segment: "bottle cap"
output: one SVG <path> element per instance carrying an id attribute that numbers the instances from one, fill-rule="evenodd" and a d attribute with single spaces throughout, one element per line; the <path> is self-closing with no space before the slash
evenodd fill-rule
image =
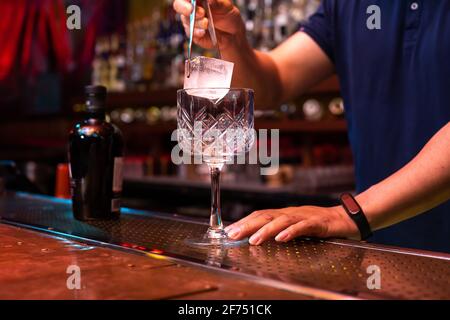
<path id="1" fill-rule="evenodd" d="M 86 86 L 85 88 L 85 92 L 88 98 L 89 97 L 93 97 L 93 96 L 101 98 L 100 97 L 106 98 L 107 94 L 107 90 L 106 87 L 102 86 Z"/>

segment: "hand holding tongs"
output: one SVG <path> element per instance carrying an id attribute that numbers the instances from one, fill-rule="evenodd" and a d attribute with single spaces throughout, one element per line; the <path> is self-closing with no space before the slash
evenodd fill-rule
<path id="1" fill-rule="evenodd" d="M 213 45 L 217 50 L 219 58 L 220 59 L 222 58 L 218 42 L 211 10 L 208 0 L 204 0 L 204 7 L 206 12 L 206 16 L 208 19 L 208 29 L 211 39 Z M 193 7 L 193 10 L 190 16 L 190 30 L 188 48 L 188 78 L 190 75 L 191 70 L 190 66 L 192 50 L 193 36 L 195 27 L 196 13 L 196 4 L 197 0 L 190 0 Z"/>

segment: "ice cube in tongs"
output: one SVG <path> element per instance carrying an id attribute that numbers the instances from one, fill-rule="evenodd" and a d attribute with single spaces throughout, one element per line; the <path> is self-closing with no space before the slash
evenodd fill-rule
<path id="1" fill-rule="evenodd" d="M 205 56 L 200 56 L 191 60 L 190 63 L 186 62 L 186 70 L 184 82 L 184 89 L 188 89 L 187 93 L 191 95 L 203 97 L 215 100 L 221 100 L 228 92 L 231 85 L 234 66 L 234 63 L 218 59 L 203 57 Z M 188 78 L 188 70 L 190 67 L 190 75 Z M 206 91 L 202 89 L 208 89 Z"/>

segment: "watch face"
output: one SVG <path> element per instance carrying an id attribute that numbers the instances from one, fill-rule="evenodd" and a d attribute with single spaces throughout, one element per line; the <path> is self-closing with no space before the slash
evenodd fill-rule
<path id="1" fill-rule="evenodd" d="M 361 210 L 359 206 L 353 197 L 347 194 L 346 194 L 342 196 L 342 200 L 345 205 L 349 211 L 349 213 L 353 215 L 358 214 Z"/>

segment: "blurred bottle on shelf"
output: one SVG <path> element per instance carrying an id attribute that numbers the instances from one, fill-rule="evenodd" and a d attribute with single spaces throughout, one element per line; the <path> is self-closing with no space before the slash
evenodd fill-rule
<path id="1" fill-rule="evenodd" d="M 345 111 L 344 103 L 342 98 L 335 98 L 331 100 L 328 107 L 330 113 L 335 117 L 341 117 L 344 115 Z"/>
<path id="2" fill-rule="evenodd" d="M 92 85 L 110 87 L 110 71 L 109 58 L 110 50 L 109 41 L 106 37 L 102 37 L 97 40 L 95 47 L 95 56 L 92 63 L 92 70 L 93 68 L 91 83 L 92 81 Z"/>
<path id="3" fill-rule="evenodd" d="M 122 123 L 129 124 L 134 122 L 135 118 L 135 113 L 134 109 L 130 108 L 127 108 L 123 110 L 122 111 L 120 114 L 120 120 Z"/>
<path id="4" fill-rule="evenodd" d="M 126 89 L 126 53 L 124 41 L 118 34 L 113 34 L 111 37 L 111 53 L 109 57 L 109 68 L 110 66 L 109 75 L 109 79 L 110 91 L 117 92 L 124 92 Z"/>
<path id="5" fill-rule="evenodd" d="M 139 39 L 141 34 L 141 26 L 140 22 L 136 22 L 128 24 L 127 29 L 127 58 L 128 82 L 127 82 L 129 90 L 136 90 L 136 87 L 139 81 L 142 77 L 143 72 L 141 68 L 142 66 L 141 59 L 143 50 L 141 46 L 141 40 Z"/>
<path id="6" fill-rule="evenodd" d="M 91 83 L 94 85 L 100 85 L 101 83 L 101 73 L 102 63 L 101 54 L 102 50 L 101 43 L 98 39 L 95 46 L 95 54 L 94 58 L 92 62 L 92 68 Z"/>
<path id="7" fill-rule="evenodd" d="M 281 104 L 280 111 L 283 117 L 287 117 L 288 119 L 292 119 L 296 117 L 297 113 L 297 105 L 294 103 L 286 103 L 282 105 Z"/>
<path id="8" fill-rule="evenodd" d="M 144 108 L 114 108 L 109 112 L 108 117 L 110 121 L 116 124 L 131 124 L 136 122 L 139 123 L 145 123 L 149 125 L 153 125 L 159 123 L 175 123 L 177 119 L 177 106 L 167 106 L 159 107 L 153 106 L 146 109 Z"/>
<path id="9" fill-rule="evenodd" d="M 282 2 L 278 7 L 276 13 L 273 20 L 274 20 L 274 39 L 275 43 L 280 43 L 286 39 L 290 32 L 289 27 L 289 18 L 290 20 L 289 12 L 289 8 L 288 3 L 284 2 Z"/>
<path id="10" fill-rule="evenodd" d="M 317 100 L 315 99 L 310 99 L 304 102 L 302 109 L 303 109 L 304 118 L 309 121 L 319 121 L 323 119 L 324 117 L 325 111 L 322 104 Z"/>
<path id="11" fill-rule="evenodd" d="M 155 63 L 157 52 L 156 54 L 155 31 L 157 22 L 153 19 L 149 18 L 142 21 L 141 27 L 138 47 L 139 55 L 138 59 L 141 64 L 141 71 L 142 69 L 141 78 L 136 81 L 140 84 L 141 90 L 139 91 L 143 91 L 148 89 L 155 74 Z"/>
<path id="12" fill-rule="evenodd" d="M 166 6 L 158 10 L 153 11 L 151 15 L 138 21 L 130 22 L 127 27 L 127 66 L 130 71 L 130 78 L 128 90 L 144 91 L 154 89 L 160 89 L 181 86 L 183 78 L 184 66 L 184 47 L 185 37 L 180 18 Z"/>
<path id="13" fill-rule="evenodd" d="M 146 118 L 146 113 L 145 109 L 141 108 L 134 110 L 134 119 L 138 122 L 145 122 Z"/>
<path id="14" fill-rule="evenodd" d="M 149 107 L 146 113 L 146 119 L 148 124 L 154 124 L 158 122 L 159 121 L 161 112 L 159 108 L 155 107 Z"/>

